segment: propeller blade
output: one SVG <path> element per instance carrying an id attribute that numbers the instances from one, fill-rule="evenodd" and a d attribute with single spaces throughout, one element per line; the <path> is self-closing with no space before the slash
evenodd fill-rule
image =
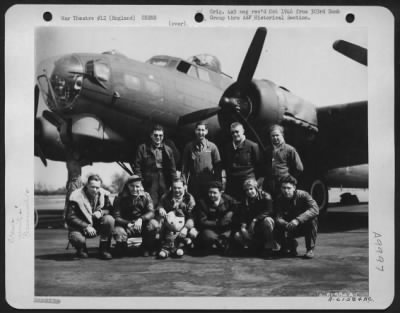
<path id="1" fill-rule="evenodd" d="M 181 116 L 178 121 L 178 126 L 182 126 L 207 119 L 217 114 L 221 109 L 220 107 L 215 107 L 213 108 L 209 108 L 200 110 Z"/>
<path id="2" fill-rule="evenodd" d="M 47 168 L 47 161 L 44 153 L 43 152 L 42 147 L 41 149 L 39 138 L 40 138 L 42 133 L 41 130 L 41 121 L 37 118 L 35 118 L 34 141 L 34 155 L 38 156 L 41 160 L 45 167 L 46 166 Z"/>
<path id="3" fill-rule="evenodd" d="M 263 27 L 259 27 L 256 32 L 250 45 L 244 60 L 238 76 L 237 82 L 239 86 L 239 90 L 241 90 L 250 83 L 255 72 L 262 50 L 267 33 L 267 29 Z"/>
<path id="4" fill-rule="evenodd" d="M 263 152 L 267 151 L 266 150 L 266 149 L 258 134 L 252 126 L 244 116 L 239 112 L 235 112 L 235 116 L 238 118 L 239 122 L 243 124 L 243 126 L 249 130 L 253 135 L 258 143 Z"/>
<path id="5" fill-rule="evenodd" d="M 45 110 L 42 114 L 45 119 L 47 120 L 56 127 L 59 128 L 64 122 L 64 120 L 59 116 L 55 113 L 51 111 Z"/>
<path id="6" fill-rule="evenodd" d="M 368 61 L 368 50 L 362 47 L 352 43 L 342 40 L 338 40 L 334 42 L 333 47 L 335 50 L 351 59 L 364 65 L 367 66 Z"/>
<path id="7" fill-rule="evenodd" d="M 38 141 L 38 137 L 40 136 L 39 129 L 40 125 L 37 118 L 36 117 L 38 109 L 40 91 L 38 86 L 36 85 L 35 84 L 34 93 L 34 116 L 35 120 L 34 121 L 35 130 L 34 147 L 34 154 L 38 156 L 41 160 L 43 164 L 47 167 L 47 161 Z"/>
<path id="8" fill-rule="evenodd" d="M 34 116 L 36 117 L 38 109 L 39 97 L 39 92 L 40 94 L 39 88 L 36 84 L 35 86 L 34 93 Z"/>
<path id="9" fill-rule="evenodd" d="M 43 152 L 41 148 L 39 143 L 35 142 L 34 148 L 35 154 L 35 155 L 39 156 L 39 157 L 46 168 L 47 166 L 47 161 Z"/>

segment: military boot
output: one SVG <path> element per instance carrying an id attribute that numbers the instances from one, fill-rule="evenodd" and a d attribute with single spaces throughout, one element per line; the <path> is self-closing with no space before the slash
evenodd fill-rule
<path id="1" fill-rule="evenodd" d="M 101 240 L 100 242 L 99 249 L 99 255 L 100 259 L 107 260 L 113 259 L 112 258 L 112 256 L 110 252 L 109 253 L 110 248 L 110 244 L 111 244 L 110 240 L 104 241 Z"/>
<path id="2" fill-rule="evenodd" d="M 122 242 L 118 241 L 115 246 L 113 254 L 114 257 L 119 258 L 123 257 L 127 252 L 128 246 L 127 247 L 127 242 Z"/>
<path id="3" fill-rule="evenodd" d="M 85 244 L 84 246 L 77 248 L 76 247 L 76 252 L 73 258 L 75 260 L 84 259 L 88 258 L 87 248 Z"/>

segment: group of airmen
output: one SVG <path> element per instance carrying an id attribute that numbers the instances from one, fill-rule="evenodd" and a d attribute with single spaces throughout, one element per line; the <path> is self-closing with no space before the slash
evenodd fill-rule
<path id="1" fill-rule="evenodd" d="M 184 227 L 179 232 L 178 237 L 187 238 L 187 244 L 183 248 L 194 255 L 217 253 L 223 255 L 245 254 L 271 258 L 278 256 L 297 256 L 297 237 L 305 236 L 306 252 L 303 257 L 307 259 L 313 258 L 317 232 L 319 207 L 307 192 L 297 189 L 297 178 L 303 170 L 302 162 L 295 148 L 284 141 L 284 129 L 277 124 L 268 129 L 272 145 L 265 153 L 261 153 L 258 144 L 246 138 L 243 125 L 237 122 L 233 123 L 230 128 L 233 140 L 220 149 L 207 138 L 208 130 L 206 122 L 198 122 L 195 127 L 196 139 L 185 146 L 181 161 L 182 165 L 177 172 L 174 150 L 164 141 L 164 129 L 158 125 L 153 127 L 149 141 L 139 146 L 132 167 L 135 173 L 127 179 L 123 188 L 111 204 L 109 192 L 101 187 L 103 182 L 98 174 L 89 176 L 86 184 L 68 194 L 65 214 L 69 241 L 76 250 L 75 259 L 87 258 L 86 238 L 100 237 L 99 257 L 105 260 L 129 255 L 128 238 L 142 237 L 139 250 L 143 256 L 154 256 L 164 258 L 174 253 L 173 248 L 163 242 L 161 234 L 168 213 L 173 211 L 185 217 Z M 111 248 L 112 238 L 116 244 Z"/>

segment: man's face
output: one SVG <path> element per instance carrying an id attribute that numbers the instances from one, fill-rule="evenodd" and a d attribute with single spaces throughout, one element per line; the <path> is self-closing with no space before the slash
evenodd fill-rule
<path id="1" fill-rule="evenodd" d="M 164 135 L 163 131 L 159 130 L 155 130 L 155 132 L 154 130 L 151 136 L 152 142 L 157 146 L 161 144 L 163 140 Z"/>
<path id="2" fill-rule="evenodd" d="M 205 125 L 198 125 L 195 130 L 195 132 L 197 139 L 201 140 L 205 138 L 208 133 L 208 131 Z"/>
<path id="3" fill-rule="evenodd" d="M 241 142 L 244 138 L 244 130 L 242 126 L 238 125 L 238 126 L 231 128 L 231 132 L 232 138 L 235 143 L 237 143 Z"/>
<path id="4" fill-rule="evenodd" d="M 282 134 L 279 130 L 275 129 L 277 130 L 273 130 L 270 135 L 271 137 L 271 141 L 273 145 L 279 145 L 283 143 L 284 142 L 284 138 Z"/>
<path id="5" fill-rule="evenodd" d="M 99 190 L 101 185 L 101 182 L 96 180 L 91 180 L 87 185 L 87 190 L 90 195 L 90 196 L 95 197 Z"/>
<path id="6" fill-rule="evenodd" d="M 248 197 L 251 198 L 255 198 L 257 194 L 257 191 L 255 187 L 253 186 L 249 186 L 245 188 L 245 192 Z"/>
<path id="7" fill-rule="evenodd" d="M 208 195 L 210 200 L 215 203 L 219 202 L 221 198 L 222 193 L 221 192 L 218 188 L 209 188 Z"/>
<path id="8" fill-rule="evenodd" d="M 137 182 L 132 182 L 128 184 L 128 188 L 131 195 L 136 196 L 140 193 L 143 187 L 142 188 L 142 183 L 139 181 L 135 181 Z"/>
<path id="9" fill-rule="evenodd" d="M 281 187 L 281 191 L 283 196 L 288 199 L 289 199 L 293 198 L 294 194 L 294 193 L 296 189 L 294 185 L 290 183 L 283 183 Z"/>
<path id="10" fill-rule="evenodd" d="M 185 190 L 184 186 L 182 182 L 174 182 L 172 186 L 173 193 L 174 197 L 179 198 L 183 196 L 185 191 Z"/>

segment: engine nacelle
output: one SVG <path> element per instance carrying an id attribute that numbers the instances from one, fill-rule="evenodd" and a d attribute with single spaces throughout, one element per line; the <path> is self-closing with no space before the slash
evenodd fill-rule
<path id="1" fill-rule="evenodd" d="M 78 115 L 73 117 L 71 123 L 71 128 L 68 132 L 72 137 L 72 142 L 76 145 L 84 145 L 88 142 L 100 141 L 104 144 L 119 144 L 124 143 L 125 140 L 117 133 L 109 128 L 105 126 L 103 122 L 95 116 L 91 115 Z"/>
<path id="2" fill-rule="evenodd" d="M 272 82 L 267 80 L 253 80 L 248 96 L 251 100 L 252 106 L 251 119 L 255 126 L 259 128 L 262 128 L 272 124 L 282 124 L 286 126 L 297 126 L 313 133 L 318 132 L 317 123 L 317 118 L 316 109 L 314 105 L 295 95 L 282 87 L 278 86 Z"/>

